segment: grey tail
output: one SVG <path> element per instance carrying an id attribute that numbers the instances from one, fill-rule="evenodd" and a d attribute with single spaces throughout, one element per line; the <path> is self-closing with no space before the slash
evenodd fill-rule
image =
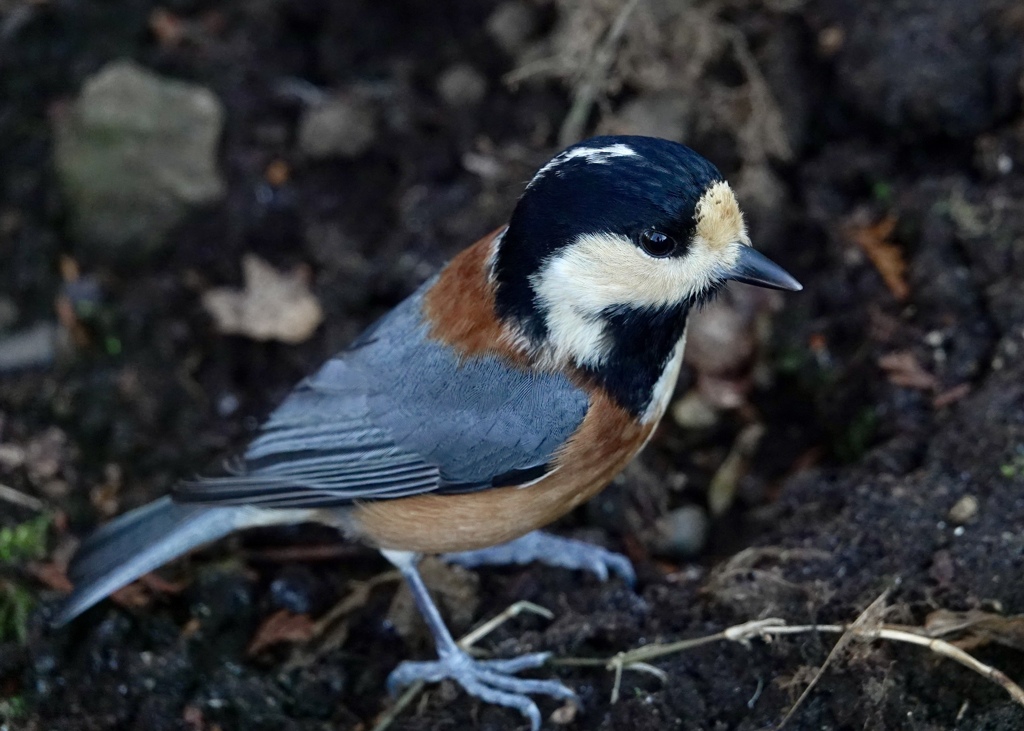
<path id="1" fill-rule="evenodd" d="M 76 588 L 54 619 L 55 626 L 63 625 L 113 592 L 145 574 L 199 546 L 216 540 L 243 526 L 248 509 L 232 507 L 210 507 L 174 503 L 169 497 L 165 497 L 123 515 L 98 530 L 83 543 L 69 567 L 67 575 Z"/>

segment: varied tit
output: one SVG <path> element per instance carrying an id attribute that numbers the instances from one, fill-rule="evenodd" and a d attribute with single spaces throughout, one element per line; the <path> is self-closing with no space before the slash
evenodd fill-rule
<path id="1" fill-rule="evenodd" d="M 445 268 L 304 381 L 273 412 L 239 460 L 225 474 L 181 483 L 172 494 L 114 520 L 85 542 L 68 571 L 76 587 L 56 621 L 65 623 L 123 585 L 196 547 L 248 527 L 312 522 L 325 524 L 378 548 L 402 572 L 436 641 L 438 660 L 402 663 L 388 679 L 392 689 L 420 680 L 453 679 L 482 700 L 519 709 L 537 730 L 541 718 L 531 693 L 573 700 L 574 693 L 558 681 L 517 678 L 517 672 L 543 664 L 546 653 L 505 660 L 476 660 L 457 647 L 417 572 L 418 557 L 434 552 L 465 565 L 536 560 L 632 578 L 627 559 L 594 546 L 537 532 L 599 492 L 646 444 L 669 403 L 681 366 L 688 314 L 730 280 L 785 290 L 802 289 L 794 278 L 751 247 L 742 214 L 730 187 L 712 164 L 684 145 L 659 139 L 623 136 L 594 138 L 566 149 L 541 168 L 525 188 L 508 224 L 457 255 Z"/>

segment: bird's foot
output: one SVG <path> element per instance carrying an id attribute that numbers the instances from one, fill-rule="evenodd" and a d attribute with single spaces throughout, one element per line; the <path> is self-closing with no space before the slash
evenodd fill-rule
<path id="1" fill-rule="evenodd" d="M 510 542 L 484 549 L 442 555 L 445 561 L 469 568 L 482 565 L 524 564 L 536 561 L 549 565 L 569 569 L 590 571 L 603 581 L 607 580 L 610 570 L 631 585 L 635 584 L 635 573 L 629 559 L 622 555 L 597 546 L 580 541 L 556 536 L 540 531 L 535 531 Z"/>
<path id="2" fill-rule="evenodd" d="M 505 660 L 477 660 L 459 649 L 444 653 L 438 661 L 415 662 L 407 661 L 400 664 L 388 677 L 388 690 L 393 693 L 417 681 L 434 682 L 450 679 L 460 684 L 466 692 L 488 703 L 513 708 L 529 719 L 532 731 L 538 731 L 541 723 L 540 710 L 529 696 L 538 694 L 579 703 L 575 693 L 558 680 L 538 680 L 515 677 L 516 673 L 543 665 L 551 653 L 536 653 Z"/>

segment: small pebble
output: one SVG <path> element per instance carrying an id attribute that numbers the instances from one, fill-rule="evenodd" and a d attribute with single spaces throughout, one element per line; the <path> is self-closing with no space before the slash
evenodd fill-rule
<path id="1" fill-rule="evenodd" d="M 375 111 L 368 103 L 353 97 L 336 97 L 322 104 L 312 106 L 307 109 L 299 123 L 298 144 L 301 151 L 309 157 L 319 159 L 335 157 L 352 158 L 364 154 L 372 147 L 377 137 L 377 120 Z"/>
<path id="2" fill-rule="evenodd" d="M 577 705 L 571 701 L 567 701 L 564 705 L 553 711 L 550 717 L 551 722 L 556 725 L 568 725 L 574 722 L 578 714 L 579 709 Z"/>
<path id="3" fill-rule="evenodd" d="M 5 335 L 0 341 L 0 373 L 10 372 L 24 369 L 50 366 L 56 357 L 59 333 L 56 324 L 51 322 L 40 322 L 23 330 Z"/>
<path id="4" fill-rule="evenodd" d="M 19 312 L 17 305 L 12 299 L 5 297 L 0 297 L 0 330 L 4 330 L 14 324 L 18 320 Z"/>
<path id="5" fill-rule="evenodd" d="M 710 532 L 710 522 L 706 510 L 698 505 L 688 505 L 672 511 L 657 521 L 651 543 L 651 547 L 655 552 L 671 558 L 690 558 L 700 553 L 706 545 Z"/>
<path id="6" fill-rule="evenodd" d="M 437 89 L 440 96 L 447 104 L 453 107 L 473 107 L 481 103 L 486 95 L 487 87 L 487 81 L 476 69 L 467 64 L 459 64 L 448 68 L 442 73 L 437 82 Z"/>
<path id="7" fill-rule="evenodd" d="M 527 42 L 537 31 L 537 18 L 532 8 L 526 3 L 514 0 L 500 4 L 492 13 L 486 23 L 486 29 L 488 33 L 501 49 L 510 55 L 514 55 L 523 49 Z"/>
<path id="8" fill-rule="evenodd" d="M 314 610 L 316 603 L 315 598 L 318 588 L 318 582 L 308 569 L 298 566 L 291 566 L 283 569 L 270 585 L 270 594 L 273 605 L 281 609 L 285 609 L 295 614 L 309 614 Z"/>
<path id="9" fill-rule="evenodd" d="M 964 524 L 969 522 L 976 517 L 979 509 L 979 504 L 977 499 L 972 495 L 965 495 L 950 509 L 948 516 L 951 522 L 958 524 Z"/>
<path id="10" fill-rule="evenodd" d="M 687 429 L 704 429 L 712 427 L 718 422 L 719 413 L 694 389 L 688 393 L 681 399 L 672 405 L 671 414 L 674 421 L 680 426 Z"/>

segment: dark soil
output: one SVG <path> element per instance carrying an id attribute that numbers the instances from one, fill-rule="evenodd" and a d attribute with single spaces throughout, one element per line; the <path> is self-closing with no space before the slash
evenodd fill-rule
<path id="1" fill-rule="evenodd" d="M 382 583 L 347 616 L 348 638 L 335 650 L 314 652 L 283 644 L 252 656 L 246 650 L 266 619 L 282 609 L 318 618 L 360 581 L 388 570 L 382 559 L 361 547 L 336 551 L 332 534 L 295 530 L 252 533 L 213 547 L 164 573 L 182 584 L 138 590 L 97 607 L 62 631 L 46 629 L 59 597 L 59 569 L 77 538 L 108 516 L 164 494 L 174 482 L 231 455 L 287 390 L 454 253 L 503 222 L 529 174 L 557 149 L 557 132 L 572 103 L 572 79 L 534 78 L 512 87 L 502 81 L 529 54 L 500 50 L 486 28 L 497 4 L 472 0 L 447 3 L 171 0 L 160 7 L 191 30 L 176 43 L 153 30 L 151 2 L 0 2 L 0 299 L 11 312 L 0 333 L 56 320 L 54 301 L 68 297 L 70 260 L 100 295 L 54 364 L 0 374 L 0 449 L 0 483 L 41 500 L 55 517 L 45 560 L 0 565 L 0 582 L 36 599 L 24 638 L 0 632 L 0 729 L 143 730 L 367 729 L 388 703 L 384 679 L 399 661 L 431 652 L 420 630 L 404 634 L 390 607 L 395 584 Z M 605 657 L 641 645 L 709 634 L 751 620 L 776 616 L 795 624 L 851 622 L 887 589 L 887 622 L 919 626 L 937 609 L 1024 615 L 1024 16 L 1015 0 L 721 2 L 694 10 L 742 38 L 776 105 L 790 152 L 755 155 L 710 94 L 691 98 L 693 123 L 676 133 L 736 178 L 758 165 L 770 182 L 750 194 L 753 241 L 805 282 L 805 292 L 785 298 L 764 351 L 771 379 L 757 378 L 747 403 L 704 430 L 686 430 L 667 419 L 647 453 L 602 496 L 555 528 L 626 551 L 638 564 L 638 588 L 541 566 L 479 571 L 475 610 L 454 621 L 459 632 L 524 598 L 553 610 L 555 619 L 515 618 L 481 644 L 498 655 L 546 649 L 561 657 Z M 53 173 L 51 119 L 106 62 L 122 57 L 214 90 L 228 110 L 220 161 L 228 196 L 176 228 L 164 252 L 130 263 L 78 245 L 68 234 L 68 208 Z M 668 680 L 626 671 L 618 704 L 609 703 L 615 676 L 601 668 L 552 669 L 581 695 L 585 706 L 568 729 L 774 729 L 831 650 L 836 636 L 807 633 L 764 644 L 715 643 L 656 661 Z M 926 650 L 901 644 L 855 642 L 838 656 L 787 725 L 789 729 L 1021 729 L 1024 713 L 998 685 Z M 283 269 L 307 264 L 327 318 L 314 337 L 295 347 L 219 335 L 200 304 L 203 290 L 240 281 L 239 260 L 252 251 Z M 706 500 L 703 493 L 741 428 L 755 420 L 767 429 L 730 511 L 713 522 L 710 546 L 691 560 L 653 554 L 645 527 L 667 510 Z M 354 159 L 311 162 L 296 149 L 303 87 L 371 89 L 381 118 L 371 149 Z M 441 685 L 401 715 L 392 729 L 523 728 L 522 718 Z M 636 63 L 618 73 L 586 130 L 623 128 L 626 113 L 656 97 Z M 577 4 L 536 1 L 527 43 L 553 54 Z M 890 218 L 889 242 L 906 262 L 904 298 L 856 242 Z M 436 80 L 455 64 L 467 64 L 486 80 L 486 95 L 474 106 L 446 104 Z M 725 55 L 703 65 L 699 88 L 734 90 L 745 84 L 741 66 Z M 971 652 L 1024 684 L 1024 654 L 992 642 Z M 670 40 L 642 15 L 647 41 L 628 59 L 671 58 Z M 34 510 L 0 500 L 0 529 L 31 520 Z M 283 560 L 274 552 L 295 544 L 335 552 Z M 608 24 L 616 2 L 578 3 Z M 289 175 L 267 180 L 274 161 L 284 162 Z M 692 368 L 678 395 L 701 378 Z M 496 172 L 479 175 L 481 158 Z"/>

